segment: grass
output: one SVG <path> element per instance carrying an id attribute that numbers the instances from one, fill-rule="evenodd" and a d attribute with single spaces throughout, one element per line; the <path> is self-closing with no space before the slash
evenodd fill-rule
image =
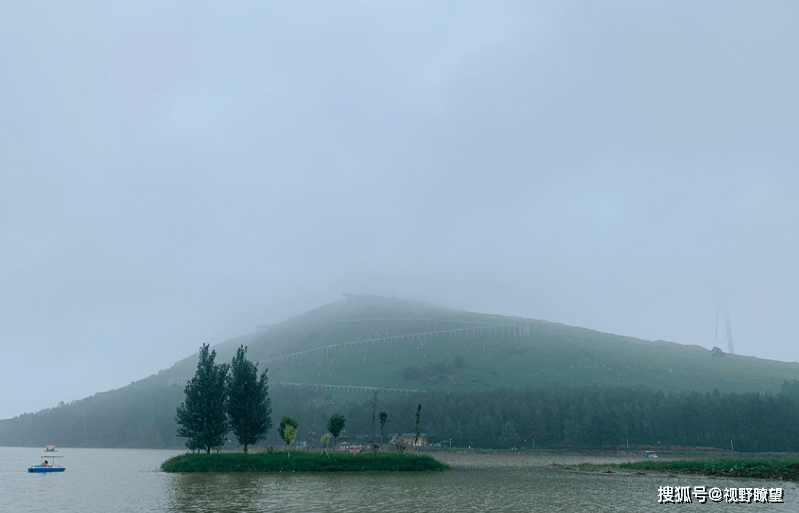
<path id="1" fill-rule="evenodd" d="M 328 456 L 320 453 L 296 452 L 289 457 L 287 453 L 282 452 L 248 454 L 236 453 L 214 454 L 184 454 L 169 459 L 162 464 L 162 470 L 169 472 L 353 472 L 370 471 L 395 472 L 418 471 L 437 471 L 450 470 L 449 466 L 429 456 L 400 454 L 337 454 L 333 453 Z"/>
<path id="2" fill-rule="evenodd" d="M 756 466 L 769 466 L 782 467 L 782 466 L 799 464 L 799 459 L 795 458 L 786 459 L 776 458 L 719 458 L 721 459 L 697 460 L 657 461 L 644 461 L 624 464 L 620 464 L 620 468 L 636 470 L 659 470 L 692 469 L 708 471 L 716 471 L 722 469 L 738 469 Z"/>
<path id="3" fill-rule="evenodd" d="M 799 364 L 780 362 L 730 355 L 714 358 L 706 348 L 659 341 L 647 341 L 548 322 L 444 309 L 425 304 L 387 298 L 356 298 L 322 307 L 300 316 L 292 323 L 258 335 L 248 341 L 250 358 L 256 361 L 300 351 L 358 340 L 394 335 L 473 327 L 482 324 L 526 324 L 531 333 L 523 337 L 438 338 L 347 347 L 270 365 L 271 383 L 284 382 L 348 385 L 472 393 L 502 387 L 516 388 L 552 386 L 634 388 L 640 386 L 666 391 L 735 392 L 779 392 L 782 381 L 799 378 Z M 451 366 L 457 354 L 463 357 L 465 366 L 434 382 L 405 379 L 405 367 L 441 363 Z M 218 346 L 218 361 L 229 361 L 241 341 L 237 340 Z M 196 355 L 187 359 L 186 377 L 195 371 Z M 349 400 L 347 392 L 331 391 L 336 400 Z"/>
<path id="4" fill-rule="evenodd" d="M 785 458 L 732 458 L 701 460 L 655 461 L 647 461 L 623 464 L 619 465 L 619 469 L 628 470 L 666 472 L 733 477 L 742 477 L 780 479 L 799 481 L 799 458 L 795 457 Z"/>
<path id="5" fill-rule="evenodd" d="M 563 469 L 592 472 L 608 472 L 621 471 L 642 473 L 648 472 L 701 475 L 724 477 L 735 477 L 773 479 L 799 481 L 799 457 L 795 455 L 780 457 L 771 456 L 761 457 L 713 458 L 666 461 L 660 460 L 654 461 L 650 460 L 619 464 L 606 464 L 602 465 L 585 463 L 574 465 L 552 465 Z"/>
<path id="6" fill-rule="evenodd" d="M 782 381 L 799 378 L 799 365 L 730 355 L 716 359 L 705 349 L 662 342 L 649 342 L 562 326 L 533 323 L 530 336 L 512 339 L 489 337 L 451 339 L 444 338 L 360 346 L 303 357 L 272 366 L 269 377 L 274 382 L 316 383 L 462 392 L 470 393 L 504 387 L 516 388 L 550 386 L 628 388 L 644 386 L 665 391 L 690 391 L 711 392 L 717 388 L 723 392 L 779 392 Z M 441 363 L 451 366 L 457 354 L 463 357 L 465 366 L 451 372 L 456 378 L 452 381 L 444 376 L 434 383 L 404 378 L 404 369 L 409 365 L 421 368 L 427 364 Z M 361 333 L 351 326 L 344 337 L 344 326 L 321 329 L 313 335 L 320 338 L 318 346 L 391 332 L 393 327 L 376 321 L 372 332 Z M 440 328 L 433 322 L 413 327 L 421 331 Z"/>

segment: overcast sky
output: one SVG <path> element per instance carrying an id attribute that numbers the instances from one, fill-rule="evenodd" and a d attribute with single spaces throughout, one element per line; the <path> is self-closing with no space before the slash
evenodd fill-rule
<path id="1" fill-rule="evenodd" d="M 727 303 L 738 354 L 790 361 L 799 360 L 799 7 L 796 1 L 536 2 L 134 2 L 6 1 L 0 8 L 0 419 L 127 385 L 195 353 L 203 342 L 214 344 L 341 298 L 343 292 L 380 294 L 429 301 L 449 307 L 550 320 L 630 336 L 726 348 L 726 340 L 714 340 L 717 305 Z"/>

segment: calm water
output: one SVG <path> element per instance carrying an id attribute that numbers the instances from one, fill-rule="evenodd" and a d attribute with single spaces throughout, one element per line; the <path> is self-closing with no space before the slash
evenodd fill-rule
<path id="1" fill-rule="evenodd" d="M 401 512 L 590 511 L 656 511 L 693 509 L 717 511 L 721 508 L 737 507 L 724 503 L 658 505 L 658 486 L 755 487 L 783 487 L 785 504 L 738 504 L 739 511 L 799 512 L 799 486 L 793 483 L 742 479 L 713 479 L 697 476 L 680 476 L 577 473 L 550 468 L 549 463 L 621 462 L 627 459 L 575 457 L 441 454 L 436 457 L 454 466 L 454 471 L 426 475 L 414 474 L 198 474 L 176 475 L 159 472 L 160 463 L 178 451 L 101 449 L 58 449 L 67 471 L 57 474 L 28 474 L 26 468 L 37 461 L 42 450 L 27 448 L 0 448 L 0 512 L 53 511 L 86 512 L 328 512 L 371 511 L 383 513 Z"/>

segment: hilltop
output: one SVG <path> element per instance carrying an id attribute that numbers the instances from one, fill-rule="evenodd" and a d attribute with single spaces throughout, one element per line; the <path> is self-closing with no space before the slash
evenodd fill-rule
<path id="1" fill-rule="evenodd" d="M 783 382 L 799 378 L 799 364 L 730 355 L 719 356 L 704 348 L 662 341 L 648 341 L 532 319 L 453 310 L 433 304 L 375 296 L 349 296 L 344 299 L 216 345 L 217 362 L 229 362 L 241 343 L 249 347 L 248 357 L 269 370 L 270 390 L 275 406 L 272 418 L 291 413 L 280 411 L 300 401 L 312 401 L 327 408 L 352 400 L 365 401 L 375 389 L 391 396 L 427 392 L 470 394 L 502 389 L 520 389 L 555 387 L 602 389 L 633 389 L 642 387 L 665 392 L 778 392 Z M 66 406 L 0 421 L 0 445 L 41 445 L 49 442 L 67 446 L 130 446 L 169 447 L 183 445 L 175 436 L 174 410 L 183 398 L 183 386 L 194 374 L 198 355 L 193 354 L 163 371 L 118 390 L 101 393 Z"/>

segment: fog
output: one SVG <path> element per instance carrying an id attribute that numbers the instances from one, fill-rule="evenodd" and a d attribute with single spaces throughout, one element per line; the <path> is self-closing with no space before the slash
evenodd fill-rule
<path id="1" fill-rule="evenodd" d="M 726 304 L 738 354 L 788 361 L 799 361 L 799 236 L 799 5 L 795 2 L 263 2 L 212 3 L 138 2 L 5 2 L 0 5 L 0 307 L 0 418 L 7 418 L 126 385 L 196 353 L 201 343 L 216 343 L 341 298 L 346 291 L 429 301 L 453 308 L 542 319 L 624 335 L 727 349 L 722 326 L 715 340 L 716 309 Z"/>

